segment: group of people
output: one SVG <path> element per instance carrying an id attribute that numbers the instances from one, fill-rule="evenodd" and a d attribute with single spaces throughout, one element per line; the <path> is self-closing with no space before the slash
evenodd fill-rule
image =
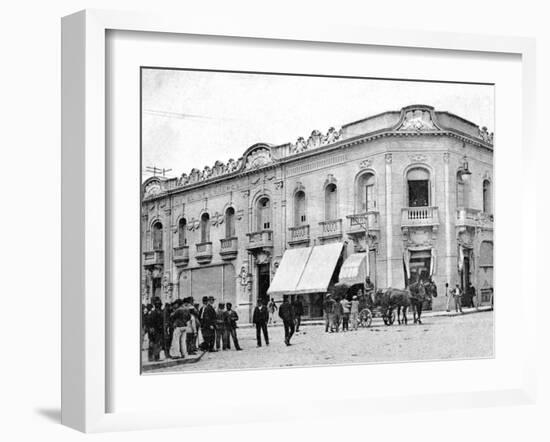
<path id="1" fill-rule="evenodd" d="M 142 343 L 146 334 L 149 340 L 148 353 L 148 361 L 159 361 L 161 353 L 164 352 L 165 358 L 177 359 L 196 354 L 198 349 L 211 352 L 230 349 L 232 340 L 236 350 L 241 350 L 237 336 L 237 330 L 238 313 L 232 309 L 232 303 L 219 303 L 217 309 L 214 306 L 215 298 L 204 296 L 202 300 L 202 307 L 194 303 L 192 297 L 177 300 L 163 305 L 159 297 L 153 297 L 151 304 L 142 306 Z M 199 335 L 203 337 L 199 345 Z"/>
<path id="2" fill-rule="evenodd" d="M 286 346 L 291 346 L 290 341 L 293 335 L 300 330 L 301 320 L 304 313 L 304 307 L 300 295 L 290 303 L 289 297 L 285 295 L 282 303 L 278 308 L 273 298 L 267 303 L 258 300 L 257 305 L 254 310 L 253 315 L 253 323 L 256 328 L 256 333 L 257 347 L 262 347 L 262 333 L 263 335 L 265 344 L 269 346 L 269 341 L 268 324 L 276 324 L 275 312 L 278 312 L 279 318 L 283 321 L 284 333 L 284 341 Z"/>
<path id="3" fill-rule="evenodd" d="M 341 326 L 341 331 L 349 331 L 350 322 L 351 324 L 352 330 L 357 330 L 359 323 L 359 303 L 358 296 L 354 295 L 351 300 L 345 297 L 339 298 L 327 293 L 323 304 L 325 320 L 325 332 L 328 333 L 339 332 Z"/>
<path id="4" fill-rule="evenodd" d="M 463 313 L 462 307 L 472 308 L 476 307 L 475 303 L 476 297 L 476 290 L 474 286 L 469 282 L 465 291 L 461 289 L 459 284 L 456 284 L 455 288 L 450 290 L 450 297 L 448 292 L 445 296 L 448 296 L 447 301 L 446 311 L 449 312 L 451 305 L 451 298 L 454 302 L 455 312 Z"/>

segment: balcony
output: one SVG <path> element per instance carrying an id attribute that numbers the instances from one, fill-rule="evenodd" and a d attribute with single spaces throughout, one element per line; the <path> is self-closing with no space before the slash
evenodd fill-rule
<path id="1" fill-rule="evenodd" d="M 178 266 L 185 266 L 188 264 L 189 260 L 189 247 L 185 245 L 186 246 L 177 246 L 173 248 L 173 260 L 177 267 Z"/>
<path id="2" fill-rule="evenodd" d="M 469 227 L 473 228 L 480 227 L 478 228 L 493 229 L 493 216 L 476 209 L 466 208 L 462 208 L 456 210 L 456 227 L 463 229 Z"/>
<path id="3" fill-rule="evenodd" d="M 248 243 L 246 248 L 251 251 L 260 249 L 269 248 L 273 247 L 273 230 L 261 230 L 261 231 L 249 233 L 246 234 L 248 238 Z"/>
<path id="4" fill-rule="evenodd" d="M 161 250 L 156 250 L 152 251 L 149 251 L 143 252 L 144 258 L 144 266 L 148 266 L 163 265 L 164 263 L 164 252 Z"/>
<path id="5" fill-rule="evenodd" d="M 310 240 L 310 225 L 301 225 L 303 226 L 290 227 L 289 230 L 290 237 L 289 241 L 289 245 L 309 244 Z"/>
<path id="6" fill-rule="evenodd" d="M 195 257 L 197 262 L 200 264 L 207 264 L 211 262 L 212 258 L 212 242 L 204 242 L 196 244 L 196 253 Z"/>
<path id="7" fill-rule="evenodd" d="M 410 207 L 402 209 L 402 219 L 401 224 L 402 228 L 438 226 L 439 222 L 438 207 L 430 206 L 424 207 Z"/>
<path id="8" fill-rule="evenodd" d="M 220 239 L 220 255 L 223 260 L 231 260 L 236 258 L 238 253 L 238 237 L 230 237 L 226 238 Z"/>
<path id="9" fill-rule="evenodd" d="M 342 236 L 342 219 L 334 219 L 336 220 L 331 220 L 320 222 L 319 225 L 321 228 L 321 232 L 319 238 L 321 242 L 323 242 L 330 239 L 339 238 Z"/>
<path id="10" fill-rule="evenodd" d="M 349 223 L 347 233 L 349 235 L 355 235 L 360 236 L 364 235 L 367 227 L 368 227 L 369 233 L 375 231 L 380 231 L 379 211 L 369 211 L 369 212 L 357 214 L 349 215 L 347 216 Z"/>

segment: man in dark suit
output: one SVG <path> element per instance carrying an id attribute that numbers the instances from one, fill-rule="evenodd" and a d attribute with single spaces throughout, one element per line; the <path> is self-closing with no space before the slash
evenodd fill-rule
<path id="1" fill-rule="evenodd" d="M 283 302 L 279 308 L 279 315 L 283 322 L 284 329 L 285 335 L 285 344 L 290 347 L 290 340 L 294 333 L 295 328 L 295 316 L 293 306 L 289 302 L 288 297 L 286 294 L 283 298 Z"/>
<path id="2" fill-rule="evenodd" d="M 294 311 L 295 317 L 295 332 L 298 334 L 301 323 L 301 317 L 303 316 L 304 312 L 304 308 L 303 303 L 301 297 L 301 295 L 298 295 L 294 301 L 292 303 Z"/>
<path id="3" fill-rule="evenodd" d="M 262 347 L 261 336 L 262 331 L 263 333 L 265 342 L 268 347 L 269 341 L 268 333 L 267 324 L 269 320 L 269 312 L 267 306 L 260 301 L 262 300 L 258 300 L 257 305 L 253 313 L 253 322 L 256 327 L 256 331 L 257 347 Z"/>
<path id="4" fill-rule="evenodd" d="M 225 321 L 226 333 L 230 334 L 227 339 L 228 343 L 227 344 L 229 350 L 230 346 L 229 337 L 232 339 L 236 350 L 241 351 L 242 350 L 239 344 L 236 331 L 237 327 L 237 322 L 239 318 L 237 313 L 232 308 L 232 303 L 226 303 Z"/>
<path id="5" fill-rule="evenodd" d="M 149 349 L 148 353 L 149 361 L 159 361 L 160 357 L 160 353 L 163 343 L 164 336 L 163 325 L 163 320 L 162 303 L 159 297 L 155 296 L 152 300 L 153 308 L 150 312 L 147 318 L 147 323 L 149 339 Z"/>
<path id="6" fill-rule="evenodd" d="M 199 312 L 199 317 L 202 336 L 203 334 L 203 342 L 202 344 L 203 350 L 211 352 L 215 351 L 214 347 L 215 341 L 216 312 L 212 304 L 214 303 L 214 298 L 210 297 L 204 296 L 202 300 L 203 304 Z"/>

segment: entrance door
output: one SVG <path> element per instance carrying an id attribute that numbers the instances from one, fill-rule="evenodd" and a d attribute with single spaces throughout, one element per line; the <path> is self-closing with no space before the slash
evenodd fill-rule
<path id="1" fill-rule="evenodd" d="M 465 256 L 463 261 L 463 265 L 461 277 L 461 287 L 463 295 L 462 298 L 462 302 L 463 306 L 468 306 L 469 308 L 470 301 L 468 296 L 465 296 L 466 291 L 469 286 L 471 280 L 470 277 L 470 256 Z"/>
<path id="2" fill-rule="evenodd" d="M 267 292 L 270 285 L 270 269 L 269 264 L 262 264 L 258 266 L 258 299 L 267 305 L 269 298 Z"/>
<path id="3" fill-rule="evenodd" d="M 422 281 L 426 281 L 429 279 L 431 262 L 431 251 L 411 251 L 410 260 L 409 262 L 411 282 Z M 423 310 L 431 310 L 432 308 L 431 299 L 427 299 L 423 304 Z"/>

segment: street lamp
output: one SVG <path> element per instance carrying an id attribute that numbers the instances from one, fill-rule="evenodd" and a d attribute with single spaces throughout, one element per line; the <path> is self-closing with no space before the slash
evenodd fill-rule
<path id="1" fill-rule="evenodd" d="M 469 166 L 466 155 L 464 155 L 462 164 L 459 170 L 462 180 L 467 180 L 470 175 L 472 174 L 470 170 L 469 171 Z"/>

